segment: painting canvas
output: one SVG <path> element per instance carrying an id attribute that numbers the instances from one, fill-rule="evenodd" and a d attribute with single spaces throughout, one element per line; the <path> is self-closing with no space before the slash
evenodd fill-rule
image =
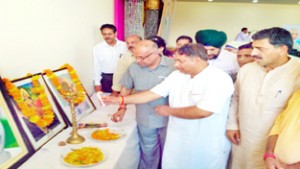
<path id="1" fill-rule="evenodd" d="M 37 87 L 33 85 L 32 77 L 31 76 L 13 81 L 13 84 L 19 89 L 20 95 L 23 99 L 25 104 L 34 111 L 29 111 L 35 114 L 28 114 L 28 112 L 25 113 L 24 109 L 20 109 L 20 108 L 14 100 L 14 108 L 16 112 L 16 115 L 21 124 L 21 125 L 25 132 L 28 137 L 31 144 L 35 151 L 43 145 L 66 127 L 66 124 L 63 119 L 54 102 L 52 97 L 45 84 L 40 74 L 35 77 L 39 77 L 37 81 L 38 84 L 43 87 L 44 93 L 38 93 L 33 92 Z M 42 100 L 40 96 L 45 94 L 45 99 L 49 100 L 47 104 Z M 51 120 L 49 120 L 48 116 L 52 116 Z M 46 124 L 40 124 L 44 122 Z"/>
<path id="2" fill-rule="evenodd" d="M 30 153 L 30 152 L 26 144 L 26 139 L 22 137 L 21 131 L 18 129 L 17 124 L 14 120 L 12 113 L 13 110 L 10 102 L 5 100 L 9 100 L 9 97 L 6 92 L 1 78 L 0 79 L 0 86 L 1 90 L 0 95 L 0 168 L 5 168 L 16 167 L 21 164 Z"/>
<path id="3" fill-rule="evenodd" d="M 69 123 L 70 125 L 72 120 L 70 106 L 69 104 L 58 91 L 51 81 L 47 75 L 43 75 L 43 77 L 46 83 L 53 95 L 56 100 L 63 111 L 64 111 Z M 95 110 L 96 109 L 94 105 L 89 96 L 88 96 L 85 92 L 84 101 L 75 106 L 76 120 L 77 122 L 81 120 L 84 117 Z M 69 73 L 67 69 L 66 68 L 62 69 L 59 69 L 52 72 L 60 79 L 69 82 L 69 83 L 73 83 L 73 82 Z"/>

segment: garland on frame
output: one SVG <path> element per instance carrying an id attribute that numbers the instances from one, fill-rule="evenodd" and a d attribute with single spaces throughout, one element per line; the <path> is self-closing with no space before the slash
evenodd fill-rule
<path id="1" fill-rule="evenodd" d="M 84 96 L 85 91 L 80 81 L 76 72 L 73 68 L 73 67 L 68 64 L 64 64 L 61 68 L 67 68 L 69 74 L 71 79 L 75 86 L 75 89 L 73 86 L 69 86 L 72 90 L 77 92 L 78 93 L 79 93 L 75 99 L 74 100 L 74 104 L 77 105 L 84 101 L 85 99 L 85 94 Z M 59 79 L 51 70 L 47 69 L 43 71 L 49 79 L 50 79 L 52 83 L 58 91 L 59 93 L 63 95 L 67 95 L 68 91 L 63 90 L 63 88 Z"/>
<path id="2" fill-rule="evenodd" d="M 29 99 L 33 100 L 30 98 L 24 98 L 22 95 L 22 90 L 26 90 L 25 89 L 16 87 L 9 79 L 5 78 L 4 77 L 3 81 L 8 92 L 10 96 L 12 96 L 13 99 L 21 111 L 22 115 L 27 118 L 30 122 L 36 125 L 41 128 L 44 128 L 50 125 L 53 121 L 55 116 L 50 103 L 45 92 L 44 86 L 40 85 L 39 80 L 40 76 L 32 76 L 32 85 L 33 85 L 30 89 L 30 90 L 33 94 L 37 95 L 37 100 L 41 101 L 39 102 L 42 109 L 38 110 L 36 105 L 32 105 L 28 104 Z"/>

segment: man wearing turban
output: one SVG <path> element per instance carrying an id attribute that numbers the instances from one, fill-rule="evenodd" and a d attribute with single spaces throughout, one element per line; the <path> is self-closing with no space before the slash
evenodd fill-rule
<path id="1" fill-rule="evenodd" d="M 220 48 L 226 43 L 227 37 L 225 33 L 224 32 L 210 29 L 206 29 L 208 30 L 201 30 L 196 33 L 195 38 L 197 43 L 200 43 L 204 45 L 208 55 L 208 59 L 209 64 L 214 66 L 222 70 L 231 76 L 235 76 L 239 68 L 236 58 L 236 55 L 226 50 Z"/>

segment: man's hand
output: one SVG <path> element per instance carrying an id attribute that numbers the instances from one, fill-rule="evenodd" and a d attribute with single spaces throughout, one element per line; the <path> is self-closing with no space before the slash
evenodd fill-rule
<path id="1" fill-rule="evenodd" d="M 228 130 L 227 129 L 226 134 L 228 138 L 233 144 L 238 145 L 240 141 L 240 131 L 238 130 Z"/>
<path id="2" fill-rule="evenodd" d="M 266 168 L 269 169 L 287 169 L 285 168 L 284 168 L 282 164 L 279 163 L 276 159 L 272 158 L 267 158 L 265 161 Z"/>
<path id="3" fill-rule="evenodd" d="M 299 169 L 300 167 L 300 161 L 298 162 L 293 164 L 289 164 L 289 165 L 281 163 L 281 165 L 282 165 L 284 169 Z"/>
<path id="4" fill-rule="evenodd" d="M 112 115 L 111 119 L 112 121 L 117 123 L 118 122 L 122 122 L 124 116 L 126 111 L 126 109 L 122 108 L 117 111 L 117 112 Z"/>
<path id="5" fill-rule="evenodd" d="M 157 113 L 158 114 L 162 116 L 169 116 L 171 112 L 170 113 L 171 108 L 168 106 L 164 105 L 162 106 L 157 106 L 155 109 Z"/>
<path id="6" fill-rule="evenodd" d="M 102 91 L 102 89 L 101 85 L 98 85 L 94 86 L 95 93 L 96 92 Z"/>
<path id="7" fill-rule="evenodd" d="M 101 97 L 105 104 L 119 104 L 120 102 L 120 97 L 110 96 L 106 96 L 104 95 Z"/>
<path id="8" fill-rule="evenodd" d="M 110 96 L 114 96 L 116 97 L 120 94 L 118 93 L 120 92 L 116 91 L 113 90 L 111 94 L 110 95 Z"/>

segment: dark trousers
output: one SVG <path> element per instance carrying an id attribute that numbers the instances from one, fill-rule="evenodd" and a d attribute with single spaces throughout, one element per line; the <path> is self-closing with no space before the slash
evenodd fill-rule
<path id="1" fill-rule="evenodd" d="M 112 88 L 113 74 L 111 74 L 101 73 L 102 78 L 100 82 L 101 83 L 102 91 L 105 92 L 111 93 L 112 92 Z"/>

